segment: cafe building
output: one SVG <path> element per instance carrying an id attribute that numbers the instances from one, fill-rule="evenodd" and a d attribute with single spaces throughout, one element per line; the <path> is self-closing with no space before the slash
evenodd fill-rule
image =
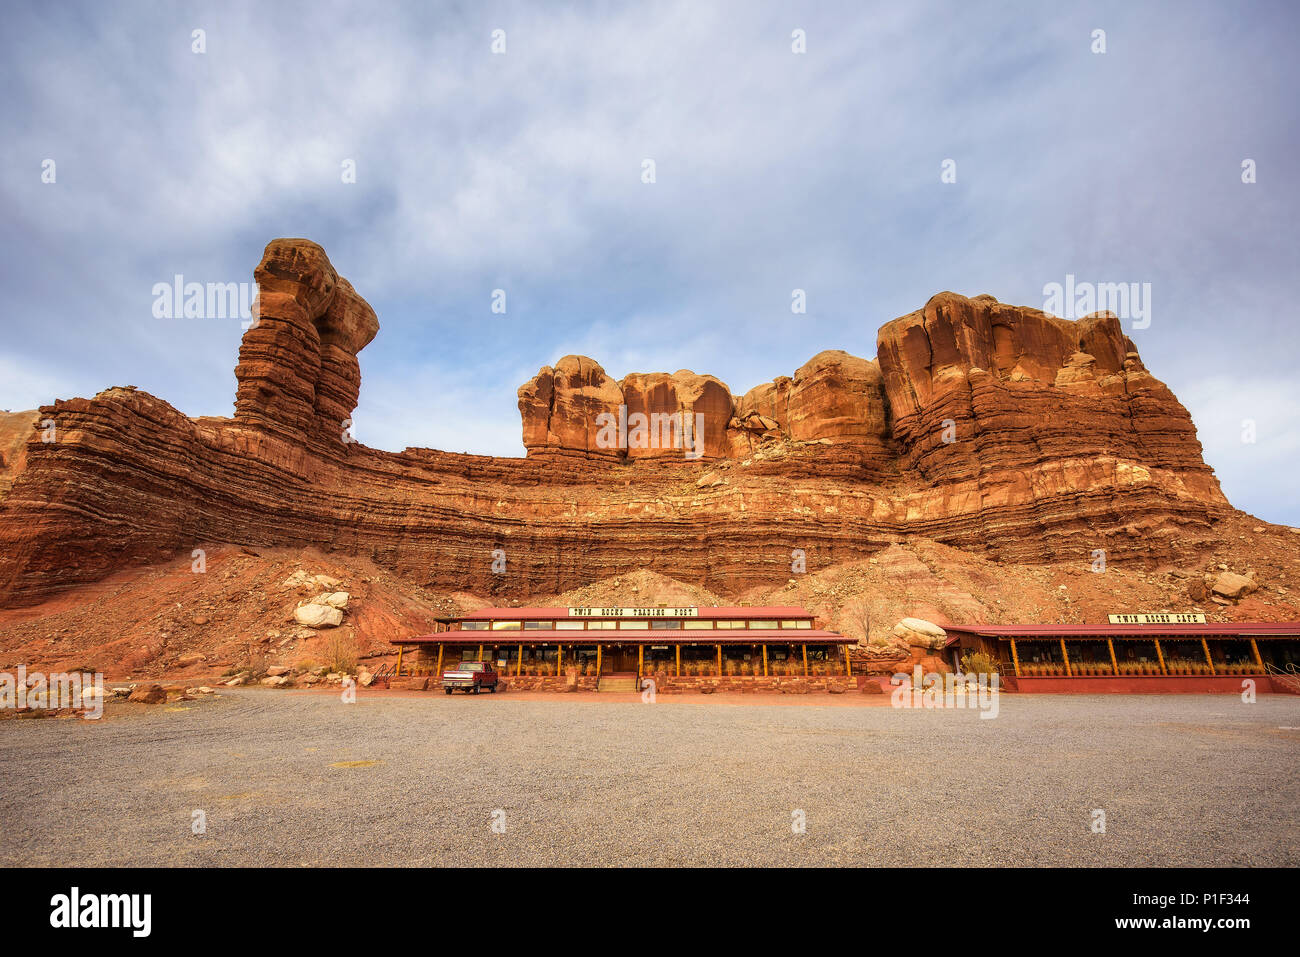
<path id="1" fill-rule="evenodd" d="M 1243 679 L 1253 679 L 1258 690 L 1300 694 L 1300 622 L 1206 622 L 1203 614 L 1110 614 L 1107 624 L 946 625 L 948 657 L 955 668 L 968 653 L 982 652 L 995 659 L 1008 690 L 1027 692 L 1162 692 L 1241 691 Z"/>

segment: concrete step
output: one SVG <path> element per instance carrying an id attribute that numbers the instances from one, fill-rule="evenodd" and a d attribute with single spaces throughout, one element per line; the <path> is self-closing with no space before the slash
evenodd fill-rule
<path id="1" fill-rule="evenodd" d="M 601 676 L 598 685 L 598 692 L 635 692 L 637 681 L 635 675 L 625 676 Z"/>

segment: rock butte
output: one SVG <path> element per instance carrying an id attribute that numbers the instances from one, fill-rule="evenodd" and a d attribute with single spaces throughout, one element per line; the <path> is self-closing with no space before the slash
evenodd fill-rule
<path id="1" fill-rule="evenodd" d="M 915 535 L 995 558 L 1025 562 L 1090 561 L 1092 549 L 1106 548 L 1108 559 L 1153 565 L 1202 555 L 1221 543 L 1215 525 L 1232 511 L 1205 462 L 1189 415 L 1166 386 L 1151 375 L 1110 313 L 1068 322 L 1029 308 L 945 292 L 879 329 L 875 361 L 832 350 L 738 397 L 716 378 L 691 372 L 632 374 L 615 381 L 592 359 L 570 355 L 543 369 L 518 391 L 527 458 L 499 458 L 414 449 L 392 454 L 341 440 L 361 387 L 357 354 L 379 331 L 376 315 L 313 242 L 279 238 L 269 244 L 254 274 L 260 287 L 260 322 L 242 338 L 234 418 L 188 418 L 165 402 L 131 386 L 0 419 L 0 605 L 23 605 L 132 565 L 155 563 L 217 544 L 301 546 L 364 556 L 417 583 L 507 599 L 554 593 L 643 567 L 726 594 L 790 577 L 792 549 L 804 549 L 808 571 L 862 558 Z M 704 456 L 693 462 L 674 449 L 602 449 L 595 417 L 621 405 L 634 412 L 702 415 Z M 492 574 L 492 549 L 506 549 L 507 575 Z M 42 442 L 38 423 L 54 418 L 58 441 Z"/>

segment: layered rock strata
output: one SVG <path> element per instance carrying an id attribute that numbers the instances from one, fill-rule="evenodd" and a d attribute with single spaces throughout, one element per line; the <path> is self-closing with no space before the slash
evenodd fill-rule
<path id="1" fill-rule="evenodd" d="M 1168 389 L 1149 374 L 1112 316 L 1098 315 L 1073 324 L 1027 309 L 945 293 L 880 330 L 876 362 L 833 351 L 737 398 L 716 378 L 691 372 L 634 374 L 615 381 L 591 358 L 566 357 L 518 390 L 527 459 L 495 458 L 413 449 L 391 454 L 348 442 L 343 429 L 359 394 L 357 354 L 378 332 L 374 312 L 335 271 L 321 248 L 303 240 L 275 240 L 258 266 L 260 317 L 241 345 L 235 418 L 187 418 L 162 400 L 127 387 L 56 403 L 33 413 L 21 454 L 7 447 L 0 521 L 0 604 L 22 605 L 132 565 L 182 557 L 217 544 L 308 546 L 363 555 L 417 583 L 508 599 L 558 592 L 644 567 L 727 594 L 789 578 L 796 549 L 809 571 L 868 556 L 911 535 L 1018 561 L 1091 561 L 1093 549 L 1106 549 L 1109 561 L 1162 562 L 1210 548 L 1228 506 L 1202 456 L 1190 418 Z M 600 424 L 656 415 L 701 422 L 698 459 L 672 447 L 608 445 Z M 39 422 L 55 420 L 58 440 L 42 442 Z"/>

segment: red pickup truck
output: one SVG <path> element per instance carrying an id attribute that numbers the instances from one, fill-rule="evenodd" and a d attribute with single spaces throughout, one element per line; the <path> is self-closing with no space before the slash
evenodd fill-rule
<path id="1" fill-rule="evenodd" d="M 483 688 L 495 693 L 500 678 L 491 661 L 461 661 L 455 669 L 444 671 L 441 684 L 448 695 L 457 689 L 476 694 Z"/>

